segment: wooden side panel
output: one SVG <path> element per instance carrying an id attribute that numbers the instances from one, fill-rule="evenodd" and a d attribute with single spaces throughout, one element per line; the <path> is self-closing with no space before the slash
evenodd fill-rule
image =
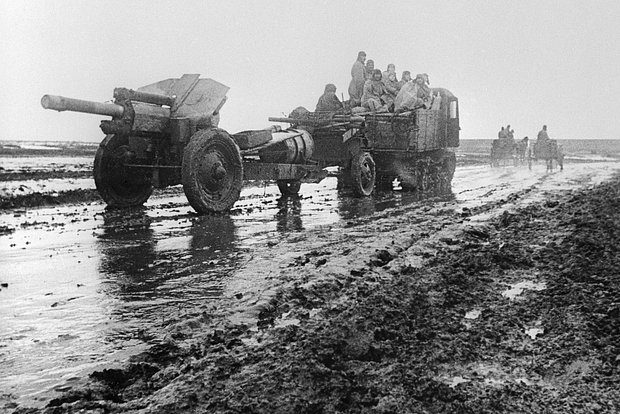
<path id="1" fill-rule="evenodd" d="M 442 135 L 440 130 L 439 115 L 439 110 L 417 110 L 418 120 L 418 151 L 428 151 L 442 148 Z"/>

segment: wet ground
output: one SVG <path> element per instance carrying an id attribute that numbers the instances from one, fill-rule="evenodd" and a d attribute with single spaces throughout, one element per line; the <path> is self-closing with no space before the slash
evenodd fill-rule
<path id="1" fill-rule="evenodd" d="M 16 404 L 40 407 L 64 391 L 77 388 L 92 371 L 123 366 L 130 357 L 166 341 L 172 321 L 177 330 L 180 320 L 206 319 L 225 316 L 227 320 L 250 325 L 259 319 L 260 307 L 273 298 L 281 268 L 300 265 L 299 260 L 313 261 L 322 254 L 311 255 L 318 241 L 348 238 L 351 250 L 374 236 L 373 245 L 384 245 L 397 238 L 398 231 L 385 231 L 406 215 L 410 227 L 414 211 L 419 225 L 438 238 L 450 240 L 450 232 L 445 234 L 446 212 L 464 212 L 469 222 L 483 225 L 498 213 L 542 202 L 553 194 L 591 187 L 609 180 L 620 167 L 618 161 L 568 163 L 564 171 L 545 172 L 545 166 L 490 168 L 484 164 L 460 165 L 454 177 L 452 194 L 420 200 L 416 195 L 399 191 L 380 193 L 364 200 L 336 190 L 336 179 L 331 177 L 318 184 L 303 184 L 300 199 L 281 198 L 275 185 L 246 186 L 231 215 L 197 217 L 188 205 L 179 187 L 156 193 L 143 208 L 130 211 L 107 211 L 99 200 L 37 208 L 13 208 L 0 211 L 0 313 L 3 323 L 0 332 L 0 399 L 10 408 Z M 502 290 L 505 297 L 515 301 L 522 292 L 545 288 L 531 281 L 518 281 Z M 466 322 L 475 323 L 481 311 L 473 308 L 465 317 Z M 533 324 L 526 332 L 533 339 L 545 331 Z M 466 380 L 452 373 L 444 379 L 455 386 Z M 393 223 L 367 233 L 375 220 Z M 72 183 L 87 191 L 92 184 Z"/>

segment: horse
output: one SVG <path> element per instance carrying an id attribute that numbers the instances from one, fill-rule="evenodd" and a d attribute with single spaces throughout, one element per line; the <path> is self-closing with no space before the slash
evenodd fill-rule
<path id="1" fill-rule="evenodd" d="M 563 170 L 563 163 L 564 155 L 561 146 L 559 146 L 555 140 L 547 140 L 539 142 L 539 141 L 534 143 L 531 153 L 530 159 L 541 159 L 545 160 L 546 164 L 547 171 L 552 171 L 554 168 L 553 160 L 560 166 L 560 170 Z M 531 161 L 530 163 L 530 170 L 531 168 Z"/>
<path id="2" fill-rule="evenodd" d="M 516 143 L 516 156 L 517 160 L 520 164 L 524 164 L 525 163 L 527 158 L 528 144 L 528 139 L 527 137 L 522 140 Z"/>

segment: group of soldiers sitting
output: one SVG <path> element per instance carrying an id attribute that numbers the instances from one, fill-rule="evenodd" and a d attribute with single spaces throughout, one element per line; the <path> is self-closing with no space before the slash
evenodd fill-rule
<path id="1" fill-rule="evenodd" d="M 501 145 L 510 146 L 515 145 L 514 134 L 514 129 L 511 128 L 509 123 L 505 128 L 503 125 L 498 133 L 498 143 Z M 547 130 L 547 125 L 543 125 L 542 130 L 538 132 L 537 141 L 542 145 L 547 145 L 550 140 Z M 521 143 L 529 144 L 529 137 L 525 136 L 521 141 Z"/>
<path id="2" fill-rule="evenodd" d="M 514 130 L 512 129 L 511 128 L 509 123 L 506 127 L 503 127 L 503 125 L 498 133 L 498 139 L 502 142 L 510 143 L 514 143 Z"/>
<path id="3" fill-rule="evenodd" d="M 327 111 L 331 112 L 345 109 L 345 104 L 354 113 L 361 113 L 369 111 L 376 113 L 385 112 L 403 112 L 420 108 L 433 109 L 439 109 L 441 98 L 438 92 L 434 97 L 431 91 L 429 78 L 427 74 L 418 74 L 413 80 L 409 71 L 403 71 L 400 82 L 397 78 L 394 64 L 389 64 L 385 72 L 374 68 L 374 61 L 370 60 L 366 61 L 366 52 L 360 51 L 351 71 L 352 78 L 348 90 L 351 99 L 344 104 L 336 95 L 336 86 L 332 84 L 326 85 L 324 93 L 319 99 L 316 108 L 317 112 Z"/>

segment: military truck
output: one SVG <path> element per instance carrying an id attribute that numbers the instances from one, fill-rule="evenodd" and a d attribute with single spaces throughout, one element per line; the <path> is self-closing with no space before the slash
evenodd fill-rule
<path id="1" fill-rule="evenodd" d="M 288 117 L 271 117 L 269 121 L 290 123 L 292 127 L 309 131 L 314 141 L 314 151 L 310 159 L 322 167 L 338 164 L 341 171 L 340 180 L 344 187 L 350 187 L 355 194 L 364 196 L 370 195 L 376 186 L 381 189 L 392 189 L 392 184 L 396 178 L 405 191 L 431 192 L 444 192 L 450 189 L 456 165 L 456 159 L 453 149 L 459 146 L 459 115 L 458 100 L 449 90 L 433 87 L 431 95 L 440 97 L 440 104 L 437 109 L 420 108 L 416 110 L 399 113 L 380 113 L 364 112 L 353 114 L 302 111 L 299 107 Z"/>

